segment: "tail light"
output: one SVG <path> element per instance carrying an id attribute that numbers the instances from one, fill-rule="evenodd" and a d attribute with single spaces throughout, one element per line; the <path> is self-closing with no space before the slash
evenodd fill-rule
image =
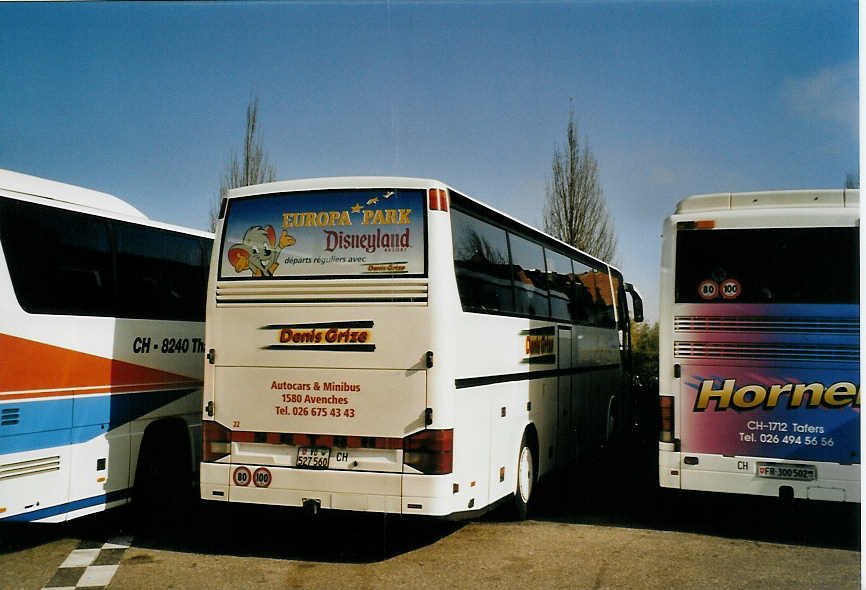
<path id="1" fill-rule="evenodd" d="M 671 396 L 659 396 L 660 416 L 660 425 L 659 438 L 660 442 L 673 443 L 674 425 L 674 398 Z"/>
<path id="2" fill-rule="evenodd" d="M 404 457 L 403 463 L 426 474 L 444 474 L 451 473 L 453 469 L 453 429 L 446 430 L 424 430 L 405 438 L 403 442 Z"/>
<path id="3" fill-rule="evenodd" d="M 202 421 L 202 431 L 203 447 L 202 460 L 205 462 L 212 462 L 217 460 L 230 454 L 231 442 L 231 431 L 227 428 L 216 422 L 212 421 Z"/>

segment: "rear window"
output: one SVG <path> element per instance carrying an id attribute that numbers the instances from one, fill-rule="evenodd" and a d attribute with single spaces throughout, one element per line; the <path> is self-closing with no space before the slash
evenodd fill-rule
<path id="1" fill-rule="evenodd" d="M 686 230 L 677 232 L 676 267 L 676 302 L 683 303 L 795 303 L 856 304 L 859 300 L 859 258 L 858 229 L 853 227 L 827 227 L 823 228 L 787 228 L 719 230 Z"/>
<path id="2" fill-rule="evenodd" d="M 424 191 L 399 189 L 365 189 L 296 192 L 231 199 L 226 215 L 219 271 L 219 279 L 259 279 L 305 277 L 369 277 L 424 276 L 426 272 L 426 234 L 424 208 Z"/>

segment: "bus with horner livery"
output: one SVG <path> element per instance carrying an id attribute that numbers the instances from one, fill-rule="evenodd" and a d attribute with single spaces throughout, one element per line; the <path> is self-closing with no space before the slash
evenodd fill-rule
<path id="1" fill-rule="evenodd" d="M 628 369 L 630 349 L 627 292 L 641 305 L 639 296 L 618 270 L 435 180 L 387 177 L 354 177 L 277 182 L 232 190 L 222 203 L 208 289 L 201 495 L 205 500 L 398 514 L 462 517 L 476 515 L 500 504 L 511 504 L 517 517 L 524 517 L 538 477 L 573 462 L 579 451 L 593 449 L 629 427 L 633 418 Z"/>
<path id="2" fill-rule="evenodd" d="M 859 190 L 800 190 L 699 195 L 684 199 L 664 224 L 661 267 L 659 480 L 661 487 L 850 502 L 860 502 Z"/>
<path id="3" fill-rule="evenodd" d="M 0 169 L 0 346 L 0 521 L 59 522 L 128 503 L 133 497 L 144 515 L 178 505 L 193 494 L 199 460 L 205 290 L 212 234 L 153 221 L 132 206 L 113 195 Z"/>

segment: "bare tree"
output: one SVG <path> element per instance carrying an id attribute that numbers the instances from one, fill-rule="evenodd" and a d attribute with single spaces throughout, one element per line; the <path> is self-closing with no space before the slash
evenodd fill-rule
<path id="1" fill-rule="evenodd" d="M 608 212 L 598 176 L 598 163 L 585 139 L 582 147 L 578 138 L 573 108 L 570 113 L 565 147 L 555 146 L 552 163 L 552 178 L 547 182 L 543 225 L 546 232 L 575 247 L 603 260 L 611 261 L 616 253 L 617 242 L 612 220 Z"/>
<path id="2" fill-rule="evenodd" d="M 260 138 L 257 133 L 258 116 L 258 97 L 248 103 L 246 114 L 246 129 L 242 154 L 240 159 L 236 152 L 232 151 L 224 173 L 220 181 L 219 189 L 209 211 L 211 232 L 215 228 L 222 200 L 230 189 L 273 181 L 276 179 L 275 169 L 268 161 L 263 149 Z"/>

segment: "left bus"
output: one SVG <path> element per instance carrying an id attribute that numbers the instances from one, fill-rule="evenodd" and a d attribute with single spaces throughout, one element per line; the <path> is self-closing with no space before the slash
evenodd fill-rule
<path id="1" fill-rule="evenodd" d="M 128 503 L 132 497 L 144 507 L 163 506 L 178 489 L 191 489 L 199 459 L 204 305 L 208 262 L 212 243 L 212 234 L 152 221 L 129 204 L 113 195 L 0 169 L 0 355 L 0 521 L 60 522 Z"/>

